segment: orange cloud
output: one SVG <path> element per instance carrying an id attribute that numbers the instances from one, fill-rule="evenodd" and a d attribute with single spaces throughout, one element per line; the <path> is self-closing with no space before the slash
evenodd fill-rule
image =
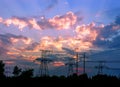
<path id="1" fill-rule="evenodd" d="M 68 29 L 75 24 L 77 20 L 77 16 L 72 12 L 68 12 L 64 15 L 56 16 L 52 18 L 48 19 L 46 19 L 42 17 L 41 16 L 41 20 L 40 18 L 39 20 L 34 18 L 30 19 L 25 18 L 13 17 L 8 19 L 4 19 L 0 17 L 0 23 L 2 23 L 6 25 L 7 26 L 13 25 L 18 27 L 18 29 L 22 30 L 26 27 L 38 30 L 49 29 L 60 29 L 58 30 L 64 29 Z"/>
<path id="2" fill-rule="evenodd" d="M 57 67 L 66 65 L 61 61 L 55 61 L 54 63 L 53 61 L 53 66 Z"/>
<path id="3" fill-rule="evenodd" d="M 5 64 L 9 65 L 14 64 L 16 63 L 13 61 L 5 61 Z"/>
<path id="4" fill-rule="evenodd" d="M 0 22 L 4 21 L 3 20 L 0 16 Z"/>
<path id="5" fill-rule="evenodd" d="M 16 43 L 20 41 L 21 41 L 25 44 L 30 44 L 32 41 L 32 39 L 30 38 L 18 37 L 11 37 L 10 39 L 12 43 Z"/>
<path id="6" fill-rule="evenodd" d="M 23 20 L 17 19 L 19 18 L 14 17 L 14 18 L 4 20 L 3 23 L 8 26 L 11 24 L 15 25 L 16 26 L 21 30 L 27 26 L 28 25 L 27 22 L 26 22 Z"/>
<path id="7" fill-rule="evenodd" d="M 68 29 L 73 25 L 75 24 L 77 20 L 77 16 L 73 13 L 71 12 L 67 12 L 69 13 L 65 13 L 67 14 L 63 16 L 56 16 L 49 20 L 49 21 L 52 25 L 52 26 L 57 28 L 58 29 Z"/>
<path id="8" fill-rule="evenodd" d="M 28 21 L 30 25 L 33 29 L 36 29 L 41 30 L 41 27 L 38 25 L 36 20 L 34 19 L 32 19 Z"/>
<path id="9" fill-rule="evenodd" d="M 64 48 L 72 49 L 74 52 L 76 48 L 78 52 L 79 52 L 83 51 L 88 50 L 92 47 L 94 46 L 93 43 L 96 39 L 99 33 L 98 32 L 96 29 L 95 23 L 93 23 L 86 25 L 76 26 L 75 30 L 75 34 L 77 34 L 73 37 L 67 37 L 59 36 L 58 38 L 47 36 L 42 37 L 38 43 L 34 44 L 30 38 L 20 37 L 21 36 L 17 37 L 11 37 L 10 39 L 13 44 L 20 44 L 18 43 L 22 41 L 24 45 L 23 46 L 22 44 L 23 48 L 19 47 L 16 47 L 21 45 L 13 45 L 15 49 L 15 46 L 17 50 L 16 53 L 14 53 L 16 51 L 12 50 L 11 51 L 13 52 L 8 52 L 9 55 L 12 54 L 12 53 L 16 54 L 20 53 L 19 54 L 23 52 L 29 52 L 29 54 L 20 54 L 23 56 L 27 58 L 29 57 L 30 59 L 34 59 L 41 56 L 41 54 L 39 54 L 39 56 L 34 53 L 35 52 L 40 52 L 40 50 L 53 50 L 64 51 L 63 47 Z M 31 56 L 32 51 L 33 53 Z M 31 57 L 34 56 L 33 58 Z"/>

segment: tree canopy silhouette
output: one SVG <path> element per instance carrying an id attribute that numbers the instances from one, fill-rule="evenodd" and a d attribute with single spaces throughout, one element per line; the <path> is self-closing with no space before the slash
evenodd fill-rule
<path id="1" fill-rule="evenodd" d="M 3 61 L 0 61 L 0 75 L 1 79 L 3 77 L 5 77 L 4 72 L 5 70 L 4 69 L 5 63 L 4 65 Z"/>
<path id="2" fill-rule="evenodd" d="M 17 66 L 15 66 L 13 70 L 13 73 L 15 77 L 18 77 L 20 74 L 22 69 Z"/>
<path id="3" fill-rule="evenodd" d="M 29 70 L 22 71 L 21 75 L 20 76 L 20 77 L 27 78 L 31 78 L 33 75 L 33 69 L 27 69 Z"/>

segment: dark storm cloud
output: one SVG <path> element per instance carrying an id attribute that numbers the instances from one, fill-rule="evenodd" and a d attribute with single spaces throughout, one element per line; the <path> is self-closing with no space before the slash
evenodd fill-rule
<path id="1" fill-rule="evenodd" d="M 0 39 L 4 44 L 8 44 L 8 45 L 12 44 L 12 40 L 11 42 L 10 38 L 21 39 L 26 39 L 28 38 L 21 35 L 16 35 L 8 33 L 6 34 L 0 34 Z"/>
<path id="2" fill-rule="evenodd" d="M 97 47 L 101 46 L 99 47 L 113 48 L 120 47 L 119 44 L 120 46 L 120 41 L 119 43 L 120 39 L 119 40 L 120 36 L 120 16 L 117 16 L 114 22 L 105 26 L 103 27 L 105 28 L 100 29 L 99 33 L 96 40 L 94 41 L 94 45 L 99 46 Z"/>
<path id="3" fill-rule="evenodd" d="M 1 44 L 6 46 L 7 45 L 11 45 L 12 44 L 10 40 L 10 38 L 12 34 L 8 34 L 10 33 L 3 35 L 4 34 L 0 34 L 0 42 Z"/>
<path id="4" fill-rule="evenodd" d="M 11 47 L 13 43 L 11 39 L 12 38 L 18 39 L 22 39 L 26 40 L 28 38 L 20 35 L 19 36 L 7 33 L 8 34 L 0 34 L 0 55 L 5 54 L 9 51 L 9 47 Z"/>
<path id="5" fill-rule="evenodd" d="M 116 24 L 120 25 L 120 15 L 116 17 L 115 24 Z"/>
<path id="6" fill-rule="evenodd" d="M 5 55 L 6 53 L 7 51 L 8 53 L 8 47 L 12 44 L 9 37 L 9 34 L 5 35 L 0 35 L 0 55 Z"/>
<path id="7" fill-rule="evenodd" d="M 120 47 L 120 34 L 118 37 L 114 38 L 109 47 L 111 48 L 115 48 L 119 49 Z"/>

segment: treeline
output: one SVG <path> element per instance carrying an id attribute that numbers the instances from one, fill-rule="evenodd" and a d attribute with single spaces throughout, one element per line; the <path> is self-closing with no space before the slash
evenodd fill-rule
<path id="1" fill-rule="evenodd" d="M 115 87 L 120 87 L 120 79 L 115 76 L 101 75 L 96 75 L 92 77 L 88 77 L 87 74 L 78 75 L 74 74 L 72 75 L 67 77 L 63 76 L 51 76 L 35 77 L 27 77 L 30 75 L 26 76 L 22 76 L 24 75 L 20 76 L 22 75 L 15 77 L 7 77 L 0 80 L 0 84 L 4 85 L 5 87 L 8 86 L 13 87 L 13 86 L 17 87 L 19 86 L 23 87 L 25 86 L 34 87 L 53 86 L 57 87 L 58 86 L 60 87 L 61 86 L 63 87 L 67 85 L 67 86 L 71 86 L 75 87 L 79 86 L 84 87 L 88 86 L 92 87 L 90 86 L 94 87 L 92 86 L 99 87 L 106 87 L 104 86 L 110 87 L 108 86 L 112 87 L 110 86 Z"/>
<path id="2" fill-rule="evenodd" d="M 29 69 L 25 70 L 21 71 L 23 70 L 17 66 L 14 67 L 13 72 L 12 71 L 13 76 L 9 77 L 5 75 L 5 65 L 2 60 L 1 62 L 0 60 L 0 81 L 2 79 L 9 78 L 13 78 L 17 77 L 18 79 L 18 77 L 23 78 L 29 78 L 33 77 L 33 73 L 34 69 Z"/>
<path id="3" fill-rule="evenodd" d="M 33 71 L 33 69 L 29 69 L 24 71 L 22 71 L 22 69 L 17 66 L 14 67 L 13 72 L 13 76 L 9 77 L 5 76 L 4 73 L 5 70 L 4 69 L 5 64 L 1 61 L 0 62 L 0 84 L 3 85 L 10 85 L 21 86 L 28 85 L 36 87 L 37 86 L 39 87 L 41 85 L 54 85 L 56 86 L 55 84 L 57 84 L 57 86 L 62 86 L 62 85 L 66 84 L 71 85 L 88 85 L 103 86 L 108 85 L 106 86 L 110 85 L 110 86 L 114 84 L 114 87 L 116 87 L 117 84 L 117 86 L 119 85 L 120 87 L 120 78 L 116 76 L 104 75 L 102 74 L 101 76 L 101 74 L 90 77 L 86 74 L 82 74 L 80 75 L 74 74 L 70 76 L 48 76 L 34 77 L 33 74 L 34 69 Z M 96 84 L 98 85 L 95 85 Z"/>

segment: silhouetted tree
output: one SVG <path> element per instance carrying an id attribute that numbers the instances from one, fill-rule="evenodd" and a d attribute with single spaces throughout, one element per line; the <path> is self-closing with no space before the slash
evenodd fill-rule
<path id="1" fill-rule="evenodd" d="M 3 61 L 0 61 L 0 78 L 5 77 L 4 72 L 5 70 L 4 69 L 5 63 L 4 65 Z"/>
<path id="2" fill-rule="evenodd" d="M 85 80 L 83 81 L 87 80 L 86 81 L 89 79 L 86 73 L 84 74 L 79 75 L 79 80 Z"/>
<path id="3" fill-rule="evenodd" d="M 22 71 L 21 75 L 20 76 L 20 77 L 25 78 L 31 78 L 33 75 L 33 69 L 27 69 L 29 70 Z"/>
<path id="4" fill-rule="evenodd" d="M 13 73 L 15 77 L 18 77 L 20 74 L 22 69 L 17 66 L 15 66 L 13 70 Z"/>

